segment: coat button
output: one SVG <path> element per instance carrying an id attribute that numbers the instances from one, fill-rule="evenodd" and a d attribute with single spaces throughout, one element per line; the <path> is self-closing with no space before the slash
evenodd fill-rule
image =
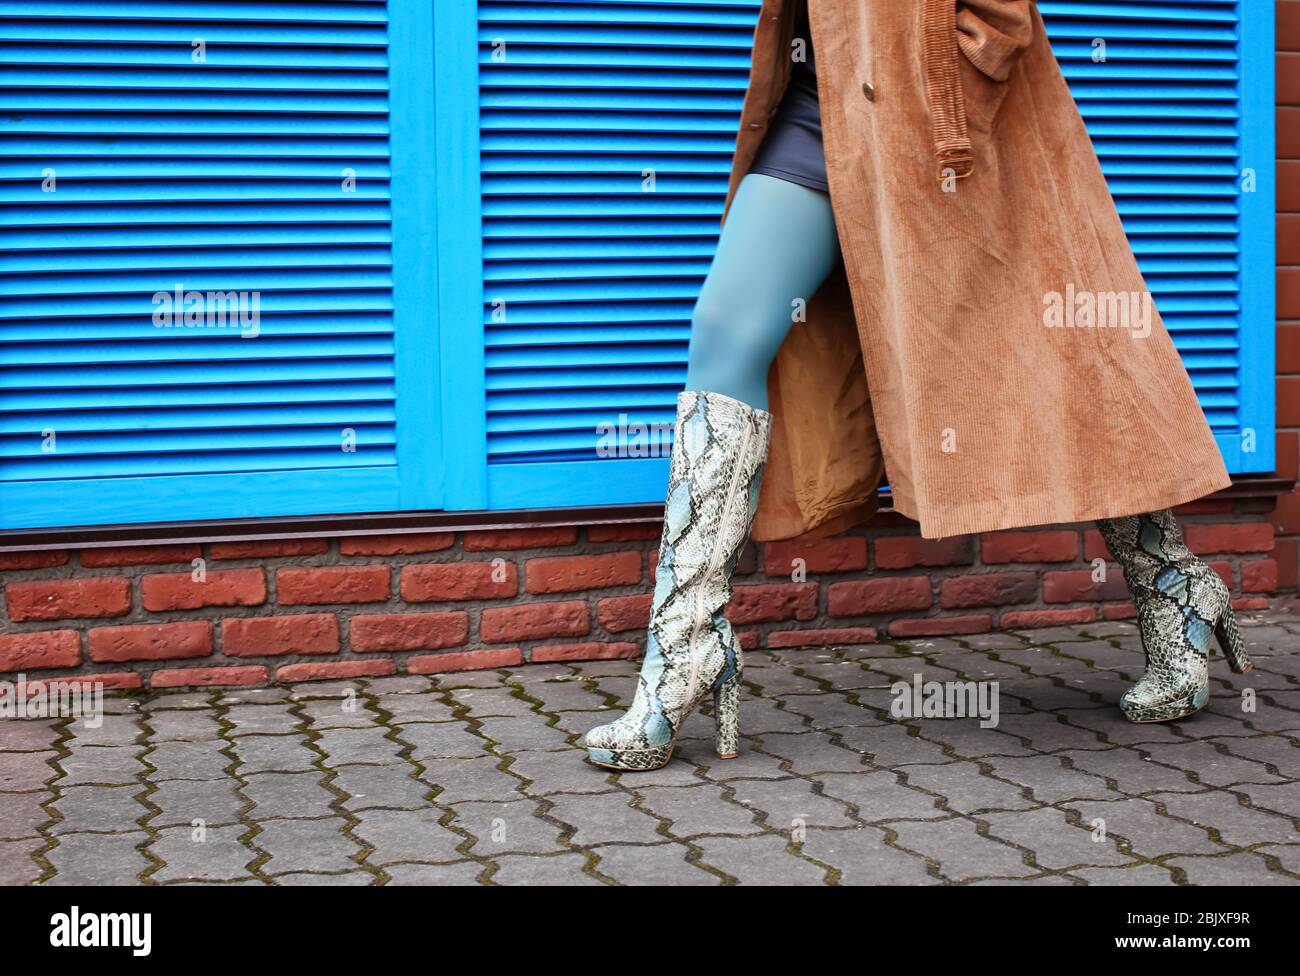
<path id="1" fill-rule="evenodd" d="M 869 82 L 863 82 L 862 89 L 864 95 L 868 101 L 874 102 L 876 98 L 874 86 Z"/>

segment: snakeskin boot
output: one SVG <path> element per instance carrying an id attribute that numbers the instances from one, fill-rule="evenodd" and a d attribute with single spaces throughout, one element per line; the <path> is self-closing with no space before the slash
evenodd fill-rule
<path id="1" fill-rule="evenodd" d="M 710 392 L 685 391 L 679 395 L 668 488 L 646 649 L 631 709 L 619 719 L 588 731 L 583 742 L 593 763 L 620 770 L 651 770 L 667 764 L 685 719 L 710 692 L 713 696 L 717 753 L 722 759 L 735 757 L 738 744 L 738 716 L 742 663 L 741 646 L 723 612 L 731 594 L 730 575 L 748 538 L 757 507 L 760 481 L 770 436 L 771 414 L 724 395 Z"/>
<path id="2" fill-rule="evenodd" d="M 1218 574 L 1187 549 L 1172 511 L 1164 510 L 1144 515 L 1098 520 L 1097 524 L 1107 544 L 1123 568 L 1126 581 L 1133 596 L 1148 670 L 1121 698 L 1121 708 L 1129 720 L 1142 723 L 1166 721 L 1187 716 L 1202 708 L 1209 699 L 1208 662 L 1211 631 L 1216 637 L 1232 671 L 1242 674 L 1252 669 L 1231 607 L 1230 592 Z"/>

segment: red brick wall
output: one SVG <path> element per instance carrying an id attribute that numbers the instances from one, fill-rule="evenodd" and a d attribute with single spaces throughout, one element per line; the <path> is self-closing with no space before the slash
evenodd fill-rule
<path id="1" fill-rule="evenodd" d="M 1300 0 L 1281 0 L 1276 4 L 1277 160 L 1277 417 L 1278 474 L 1295 480 L 1300 472 Z M 1278 534 L 1276 555 L 1279 566 L 1279 585 L 1286 589 L 1296 589 L 1298 556 L 1300 552 L 1300 491 L 1280 499 L 1273 519 Z"/>
<path id="2" fill-rule="evenodd" d="M 493 667 L 518 663 L 637 656 L 642 647 L 660 525 L 656 523 L 615 527 L 574 527 L 0 554 L 4 599 L 0 628 L 0 671 L 36 678 L 91 674 L 117 687 L 235 684 Z M 1103 584 L 1093 584 L 1090 560 L 1108 556 L 1095 528 L 1073 526 L 922 542 L 905 519 L 887 514 L 865 529 L 836 538 L 749 546 L 738 569 L 729 614 L 748 648 L 810 646 L 1084 622 L 1132 615 L 1121 573 L 1112 562 Z M 1231 584 L 1238 607 L 1265 607 L 1279 576 L 1267 503 L 1214 501 L 1184 508 L 1185 537 Z"/>

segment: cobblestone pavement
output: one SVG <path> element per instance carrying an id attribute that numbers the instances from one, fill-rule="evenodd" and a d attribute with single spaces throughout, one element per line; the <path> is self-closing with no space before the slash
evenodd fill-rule
<path id="1" fill-rule="evenodd" d="M 100 729 L 69 719 L 0 721 L 0 882 L 11 884 L 637 884 L 779 883 L 784 884 L 1294 884 L 1300 872 L 1300 616 L 1271 612 L 1243 621 L 1257 671 L 1238 678 L 1215 656 L 1210 707 L 1180 724 L 1132 725 L 1114 704 L 1142 667 L 1138 639 L 1129 623 L 747 655 L 742 755 L 726 763 L 714 758 L 709 718 L 693 716 L 673 762 L 658 772 L 620 775 L 587 764 L 574 743 L 631 693 L 636 662 L 541 665 L 457 675 L 111 698 Z M 977 718 L 892 718 L 890 684 L 920 674 L 925 681 L 998 681 L 1000 713 L 996 728 L 981 728 Z"/>

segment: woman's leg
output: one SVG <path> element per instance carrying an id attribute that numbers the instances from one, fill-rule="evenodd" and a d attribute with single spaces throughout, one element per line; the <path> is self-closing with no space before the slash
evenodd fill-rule
<path id="1" fill-rule="evenodd" d="M 792 324 L 797 302 L 806 303 L 838 262 L 840 251 L 828 194 L 762 174 L 745 175 L 732 202 L 709 273 L 703 285 L 693 314 L 686 389 L 721 393 L 763 410 L 767 408 L 766 378 L 769 366 Z"/>
<path id="2" fill-rule="evenodd" d="M 827 195 L 769 177 L 750 175 L 739 186 L 695 314 L 687 389 L 679 394 L 663 526 L 644 660 L 631 706 L 622 717 L 587 731 L 584 740 L 591 762 L 622 770 L 659 768 L 669 760 L 685 718 L 706 696 L 713 695 L 717 754 L 724 759 L 737 754 L 740 681 L 743 665 L 740 644 L 723 612 L 731 594 L 730 575 L 753 524 L 773 418 L 766 410 L 765 379 L 768 367 L 791 324 L 792 301 L 809 297 L 831 269 L 839 254 Z"/>

